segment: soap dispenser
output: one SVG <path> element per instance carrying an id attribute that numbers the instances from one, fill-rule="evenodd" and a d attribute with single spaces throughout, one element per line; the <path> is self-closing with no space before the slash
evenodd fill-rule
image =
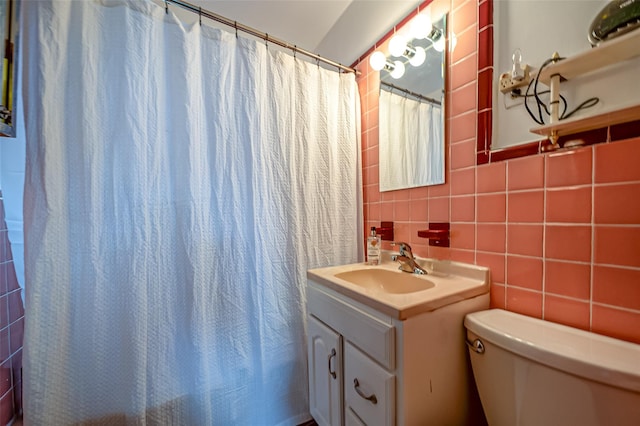
<path id="1" fill-rule="evenodd" d="M 376 228 L 371 226 L 371 232 L 367 239 L 367 264 L 372 265 L 378 265 L 380 262 L 380 255 L 381 237 L 376 234 Z"/>

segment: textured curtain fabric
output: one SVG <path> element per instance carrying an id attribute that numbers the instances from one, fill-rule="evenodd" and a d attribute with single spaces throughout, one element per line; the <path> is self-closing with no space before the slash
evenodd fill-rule
<path id="1" fill-rule="evenodd" d="M 379 104 L 379 132 L 380 186 L 381 190 L 389 190 L 427 185 L 444 182 L 444 146 L 442 116 L 442 107 L 425 102 L 420 102 L 403 95 L 381 90 Z"/>
<path id="2" fill-rule="evenodd" d="M 306 268 L 361 261 L 363 240 L 359 145 L 359 101 L 354 76 L 327 70 L 230 33 L 196 25 L 187 28 L 152 2 L 23 1 L 25 55 L 24 72 L 27 144 L 25 195 L 26 287 L 27 308 L 24 353 L 24 412 L 27 425 L 105 424 L 158 425 L 260 425 L 297 424 L 309 418 L 304 321 Z"/>

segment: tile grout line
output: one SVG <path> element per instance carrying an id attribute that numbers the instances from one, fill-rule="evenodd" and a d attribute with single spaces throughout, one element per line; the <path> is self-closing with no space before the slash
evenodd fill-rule
<path id="1" fill-rule="evenodd" d="M 547 198 L 548 194 L 547 177 L 548 160 L 549 156 L 545 155 L 543 158 L 542 168 L 543 167 L 542 175 L 543 181 L 543 202 L 542 211 L 543 215 L 542 252 L 542 284 L 542 319 L 546 319 L 546 288 L 547 252 L 546 248 L 547 234 Z"/>
<path id="2" fill-rule="evenodd" d="M 591 262 L 590 267 L 589 308 L 589 331 L 593 331 L 593 298 L 594 294 L 595 250 L 595 231 L 596 233 L 595 224 L 595 180 L 596 160 L 595 149 L 592 145 L 591 152 L 592 156 L 591 157 L 592 161 L 591 170 L 591 240 L 591 247 L 590 258 Z"/>
<path id="3" fill-rule="evenodd" d="M 505 236 L 504 263 L 504 278 L 505 284 L 504 297 L 503 303 L 506 309 L 508 309 L 507 302 L 508 298 L 507 296 L 509 284 L 508 276 L 509 268 L 508 270 L 509 236 L 508 216 L 509 214 L 509 167 L 509 161 L 505 165 L 504 185 L 505 195 Z"/>

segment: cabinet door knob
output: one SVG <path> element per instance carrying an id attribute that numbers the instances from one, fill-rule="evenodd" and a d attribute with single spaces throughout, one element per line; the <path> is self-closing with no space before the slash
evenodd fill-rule
<path id="1" fill-rule="evenodd" d="M 335 370 L 332 369 L 332 359 L 336 357 L 336 349 L 334 348 L 332 348 L 331 353 L 328 358 L 328 366 L 329 372 L 333 379 L 336 379 L 337 376 Z"/>
<path id="2" fill-rule="evenodd" d="M 359 382 L 357 378 L 354 378 L 354 387 L 359 396 L 373 403 L 374 405 L 377 404 L 377 397 L 373 394 L 369 396 L 366 396 L 362 391 L 359 386 Z"/>

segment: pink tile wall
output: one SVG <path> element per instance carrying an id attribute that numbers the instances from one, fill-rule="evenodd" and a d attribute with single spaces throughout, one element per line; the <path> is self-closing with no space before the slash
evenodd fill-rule
<path id="1" fill-rule="evenodd" d="M 24 312 L 20 289 L 16 277 L 11 250 L 7 236 L 7 229 L 5 221 L 3 202 L 0 193 L 0 424 L 8 424 L 17 415 L 21 413 L 22 405 L 22 387 L 21 378 L 22 356 L 22 347 L 24 323 Z"/>
<path id="2" fill-rule="evenodd" d="M 477 110 L 486 102 L 477 102 L 478 70 L 491 69 L 488 57 L 478 58 L 477 42 L 489 29 L 487 0 L 452 0 L 450 21 L 458 39 L 456 49 L 448 59 L 448 109 L 446 121 L 446 183 L 442 185 L 380 193 L 378 183 L 378 129 L 377 125 L 378 73 L 370 70 L 367 57 L 358 66 L 363 115 L 363 164 L 365 229 L 379 225 L 382 220 L 395 222 L 396 239 L 410 242 L 418 255 L 470 262 L 490 267 L 492 272 L 491 305 L 532 316 L 640 343 L 640 167 L 640 138 L 631 139 L 589 146 L 575 150 L 536 155 L 479 165 L 474 161 L 479 145 L 490 139 L 490 129 L 481 124 L 485 110 Z M 428 247 L 427 240 L 417 237 L 417 231 L 426 228 L 429 221 L 447 221 L 451 223 L 451 248 Z"/>

